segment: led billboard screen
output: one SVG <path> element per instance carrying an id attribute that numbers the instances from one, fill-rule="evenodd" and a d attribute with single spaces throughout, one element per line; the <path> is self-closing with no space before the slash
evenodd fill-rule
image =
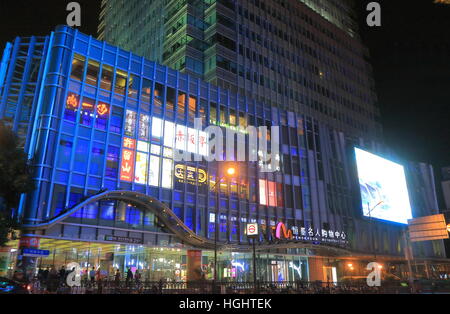
<path id="1" fill-rule="evenodd" d="M 364 216 L 405 224 L 407 224 L 407 220 L 412 218 L 412 214 L 405 174 L 404 167 L 401 165 L 355 147 L 356 158 L 363 212 Z"/>

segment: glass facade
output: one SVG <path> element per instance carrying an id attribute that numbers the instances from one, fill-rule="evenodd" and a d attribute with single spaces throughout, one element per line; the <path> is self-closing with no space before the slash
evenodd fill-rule
<path id="1" fill-rule="evenodd" d="M 308 115 L 277 108 L 202 81 L 196 77 L 181 73 L 105 43 L 66 27 L 59 27 L 50 37 L 16 40 L 15 45 L 21 49 L 26 45 L 32 55 L 42 56 L 38 82 L 33 92 L 32 111 L 36 115 L 26 123 L 27 135 L 22 137 L 26 151 L 33 160 L 33 173 L 37 188 L 34 192 L 23 197 L 16 215 L 27 225 L 57 221 L 46 228 L 43 237 L 56 241 L 68 239 L 82 243 L 81 255 L 89 242 L 95 247 L 82 262 L 89 264 L 104 257 L 104 253 L 115 253 L 111 264 L 126 267 L 130 259 L 157 269 L 165 269 L 159 263 L 160 258 L 183 265 L 183 252 L 190 246 L 168 225 L 161 222 L 158 210 L 128 199 L 96 198 L 106 191 L 122 191 L 150 197 L 161 202 L 172 214 L 178 226 L 202 239 L 212 240 L 217 233 L 219 242 L 248 249 L 250 242 L 245 233 L 246 223 L 257 222 L 261 227 L 258 253 L 267 264 L 260 266 L 267 280 L 297 280 L 297 275 L 306 278 L 307 258 L 319 254 L 317 247 L 371 253 L 369 238 L 363 235 L 370 223 L 362 217 L 359 196 L 355 190 L 358 185 L 352 152 L 353 146 L 372 143 L 342 133 Z M 208 134 L 194 127 L 194 118 L 200 118 L 206 125 L 219 125 L 223 130 L 232 129 L 239 132 L 246 126 L 280 126 L 279 168 L 274 172 L 262 172 L 262 161 L 244 162 L 236 178 L 224 179 L 219 183 L 220 173 L 217 163 L 205 161 L 179 162 L 174 159 L 174 150 L 180 150 L 200 158 L 210 154 Z M 400 230 L 398 225 L 377 223 L 379 237 L 375 239 L 381 254 L 400 256 L 399 245 Z M 249 256 L 223 252 L 224 256 L 220 272 L 222 278 L 244 278 L 239 269 L 249 266 Z M 14 94 L 13 81 L 4 81 L 0 96 L 0 118 L 10 119 L 23 110 L 23 105 L 9 103 L 10 95 Z M 8 62 L 5 71 L 11 74 L 20 58 L 11 48 L 4 53 Z M 153 257 L 159 261 L 152 264 L 151 248 L 175 249 L 174 256 Z M 95 253 L 111 237 L 121 249 Z M 300 248 L 309 248 L 305 252 L 287 254 L 286 245 L 291 239 Z M 139 245 L 132 244 L 140 253 L 130 253 L 123 241 L 137 241 Z M 19 133 L 21 124 L 14 120 L 10 124 Z M 62 262 L 64 250 L 54 256 Z M 211 256 L 210 250 L 204 250 L 204 257 Z M 29 42 L 42 42 L 34 46 Z"/>

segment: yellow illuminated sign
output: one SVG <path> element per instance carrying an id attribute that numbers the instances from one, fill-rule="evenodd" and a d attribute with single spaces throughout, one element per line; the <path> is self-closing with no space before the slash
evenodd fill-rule
<path id="1" fill-rule="evenodd" d="M 206 184 L 207 178 L 207 174 L 205 170 L 179 164 L 175 166 L 175 178 L 176 176 L 178 182 L 181 183 L 186 183 L 194 185 L 199 185 Z"/>

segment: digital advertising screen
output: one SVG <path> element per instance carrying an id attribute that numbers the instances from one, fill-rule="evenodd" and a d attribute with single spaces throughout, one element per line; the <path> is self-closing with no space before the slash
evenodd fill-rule
<path id="1" fill-rule="evenodd" d="M 364 216 L 403 224 L 407 224 L 408 219 L 412 219 L 412 213 L 408 191 L 406 180 L 404 167 L 401 165 L 376 155 L 360 149 L 355 148 L 356 159 L 363 212 Z"/>

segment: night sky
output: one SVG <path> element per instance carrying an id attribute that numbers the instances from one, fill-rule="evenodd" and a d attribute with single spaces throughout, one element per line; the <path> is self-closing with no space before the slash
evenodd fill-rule
<path id="1" fill-rule="evenodd" d="M 402 157 L 406 159 L 431 163 L 435 166 L 438 174 L 440 167 L 450 165 L 450 5 L 435 5 L 432 0 L 419 0 L 413 1 L 391 0 L 378 1 L 382 6 L 382 27 L 369 28 L 365 25 L 367 0 L 356 0 L 360 18 L 362 39 L 370 50 L 374 71 L 386 142 Z M 1 0 L 0 5 L 0 19 L 1 23 L 0 48 L 3 49 L 5 42 L 17 36 L 46 35 L 58 24 L 65 24 L 67 13 L 64 9 L 69 0 L 43 0 L 37 1 L 13 0 Z M 81 32 L 96 35 L 99 14 L 100 0 L 85 0 L 80 2 L 83 11 Z"/>

